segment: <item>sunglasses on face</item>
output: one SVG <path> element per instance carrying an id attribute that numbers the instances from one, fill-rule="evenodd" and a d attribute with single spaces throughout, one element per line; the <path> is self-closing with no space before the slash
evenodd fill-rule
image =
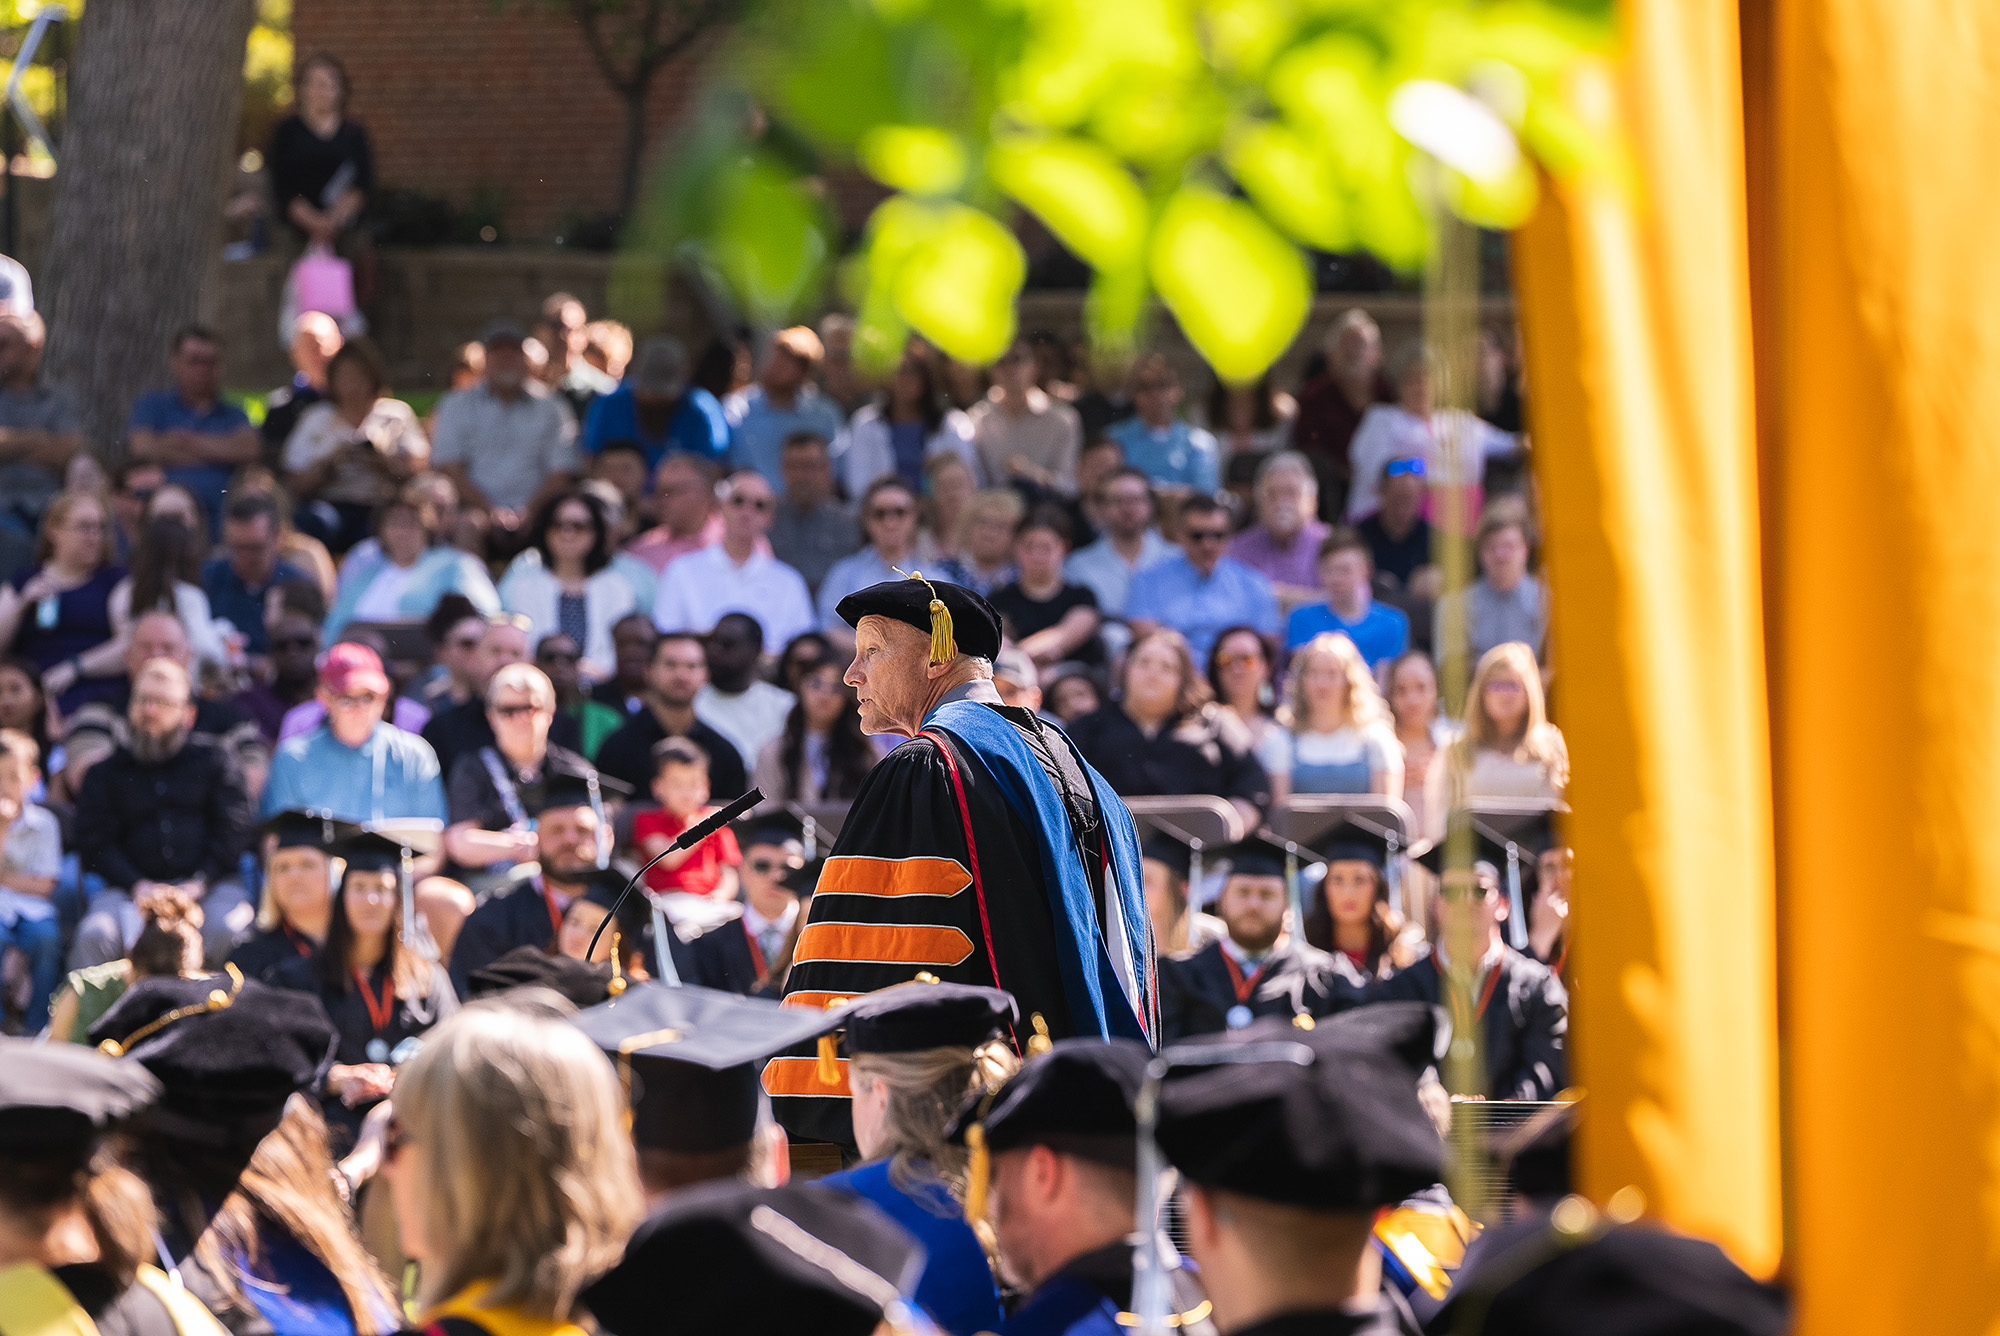
<path id="1" fill-rule="evenodd" d="M 732 506 L 749 508 L 762 512 L 768 512 L 774 508 L 774 503 L 770 498 L 756 497 L 732 496 L 727 503 Z"/>
<path id="2" fill-rule="evenodd" d="M 1426 465 L 1422 458 L 1413 457 L 1393 460 L 1386 466 L 1385 476 L 1390 477 L 1413 476 L 1422 478 L 1426 475 Z"/>
<path id="3" fill-rule="evenodd" d="M 382 700 L 382 696 L 376 693 L 361 693 L 335 696 L 333 703 L 339 709 L 353 709 L 373 706 Z"/>
<path id="4" fill-rule="evenodd" d="M 1215 542 L 1223 542 L 1228 538 L 1228 531 L 1224 529 L 1204 529 L 1200 530 L 1189 529 L 1184 532 L 1188 541 L 1200 543 Z"/>
<path id="5" fill-rule="evenodd" d="M 788 864 L 781 860 L 758 858 L 749 861 L 749 868 L 760 875 L 771 875 L 788 869 Z"/>
<path id="6" fill-rule="evenodd" d="M 1218 666 L 1225 669 L 1255 665 L 1260 665 L 1264 662 L 1263 655 L 1251 653 L 1235 653 L 1221 656 L 1218 660 Z"/>
<path id="7" fill-rule="evenodd" d="M 518 703 L 492 707 L 492 711 L 497 717 L 510 720 L 533 714 L 537 708 L 532 703 Z"/>

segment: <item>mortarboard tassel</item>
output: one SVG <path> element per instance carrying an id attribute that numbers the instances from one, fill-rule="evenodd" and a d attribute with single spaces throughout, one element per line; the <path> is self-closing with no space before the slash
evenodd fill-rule
<path id="1" fill-rule="evenodd" d="M 931 628 L 930 662 L 934 665 L 948 663 L 956 656 L 955 630 L 951 614 L 937 594 L 934 586 L 922 576 L 920 571 L 912 571 L 906 578 L 924 583 L 932 596 L 928 605 Z"/>
<path id="2" fill-rule="evenodd" d="M 1027 1056 L 1033 1057 L 1050 1050 L 1053 1046 L 1044 1017 L 1038 1012 L 1031 1015 L 1034 1034 L 1028 1039 L 1026 1047 Z"/>
<path id="3" fill-rule="evenodd" d="M 628 986 L 621 968 L 622 945 L 620 931 L 614 927 L 612 937 L 612 977 L 607 984 L 607 995 L 613 999 L 621 996 Z"/>
<path id="4" fill-rule="evenodd" d="M 837 1040 L 833 1034 L 829 1033 L 819 1036 L 817 1047 L 817 1063 L 816 1074 L 820 1083 L 829 1087 L 839 1084 L 840 1074 L 837 1059 Z"/>
<path id="5" fill-rule="evenodd" d="M 968 1150 L 967 1185 L 965 1203 L 965 1216 L 968 1221 L 975 1222 L 985 1218 L 990 1177 L 990 1156 L 982 1123 L 974 1123 L 965 1130 L 965 1140 Z"/>

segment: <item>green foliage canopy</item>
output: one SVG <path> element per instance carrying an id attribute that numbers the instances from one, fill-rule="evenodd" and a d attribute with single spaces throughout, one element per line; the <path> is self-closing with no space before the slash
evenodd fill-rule
<path id="1" fill-rule="evenodd" d="M 1259 375 L 1294 338 L 1310 308 L 1312 278 L 1303 250 L 1368 250 L 1400 270 L 1421 268 L 1429 249 L 1432 204 L 1484 227 L 1509 228 L 1536 205 L 1538 166 L 1561 175 L 1605 158 L 1601 135 L 1578 111 L 1570 80 L 1611 41 L 1610 0 L 761 0 L 736 34 L 732 75 L 756 106 L 715 115 L 665 177 L 631 239 L 639 250 L 696 258 L 724 280 L 754 318 L 772 321 L 812 309 L 834 278 L 857 312 L 857 353 L 878 366 L 895 357 L 912 331 L 965 361 L 989 361 L 1008 345 L 1027 261 L 1005 219 L 1023 209 L 1091 267 L 1090 332 L 1101 347 L 1130 346 L 1155 295 L 1222 376 L 1239 382 Z M 812 177 L 823 162 L 853 163 L 890 191 L 844 264 Z"/>

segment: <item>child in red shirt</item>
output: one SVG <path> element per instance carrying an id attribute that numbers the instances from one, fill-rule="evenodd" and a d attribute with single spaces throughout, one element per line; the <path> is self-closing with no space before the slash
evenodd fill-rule
<path id="1" fill-rule="evenodd" d="M 655 857 L 686 829 L 711 815 L 716 810 L 708 805 L 709 791 L 708 757 L 699 746 L 682 738 L 668 738 L 656 745 L 653 754 L 655 772 L 650 791 L 661 806 L 635 814 L 631 834 L 642 860 Z M 694 847 L 668 855 L 646 873 L 644 882 L 653 893 L 678 892 L 734 898 L 742 859 L 734 833 L 726 827 Z"/>

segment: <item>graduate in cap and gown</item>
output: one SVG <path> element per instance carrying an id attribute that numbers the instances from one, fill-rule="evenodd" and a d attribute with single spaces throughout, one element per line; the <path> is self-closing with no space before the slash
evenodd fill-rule
<path id="1" fill-rule="evenodd" d="M 10 1336 L 99 1332 L 112 1336 L 219 1336 L 223 1329 L 203 1306 L 159 1269 L 152 1239 L 156 1216 L 146 1185 L 119 1164 L 103 1137 L 142 1112 L 160 1096 L 160 1084 L 143 1068 L 76 1046 L 0 1037 L 0 1241 L 0 1333 Z"/>
<path id="2" fill-rule="evenodd" d="M 630 1131 L 649 1208 L 699 1184 L 731 1179 L 775 1187 L 790 1176 L 786 1139 L 772 1117 L 758 1077 L 766 1060 L 787 1047 L 819 1039 L 840 1024 L 842 1012 L 781 1007 L 774 1001 L 746 998 L 694 985 L 679 987 L 613 981 L 608 999 L 577 1014 L 572 1021 L 610 1057 L 619 1073 L 630 1109 Z"/>
<path id="3" fill-rule="evenodd" d="M 705 933 L 686 944 L 687 982 L 745 995 L 763 994 L 770 986 L 803 910 L 798 891 L 806 870 L 800 820 L 781 811 L 754 816 L 737 837 L 744 857 L 740 871 L 742 916 Z"/>
<path id="4" fill-rule="evenodd" d="M 1422 932 L 1391 907 L 1387 871 L 1390 849 L 1383 830 L 1349 821 L 1340 824 L 1322 847 L 1325 871 L 1305 912 L 1304 937 L 1308 944 L 1328 953 L 1336 969 L 1336 989 L 1349 1006 L 1374 999 L 1382 982 L 1420 957 L 1424 947 Z"/>
<path id="5" fill-rule="evenodd" d="M 360 832 L 359 825 L 334 818 L 330 810 L 293 809 L 275 814 L 257 832 L 267 843 L 262 894 L 255 922 L 257 931 L 233 951 L 229 959 L 247 978 L 292 987 L 310 986 L 310 977 L 328 932 L 333 891 L 332 861 L 334 846 Z"/>
<path id="6" fill-rule="evenodd" d="M 951 1118 L 968 1099 L 979 1097 L 1019 1067 L 1006 1038 L 1016 1021 L 1015 999 L 997 989 L 920 980 L 872 993 L 843 1008 L 855 1137 L 865 1163 L 819 1181 L 853 1192 L 878 1206 L 923 1243 L 927 1258 L 914 1297 L 944 1331 L 960 1336 L 996 1329 L 1002 1319 L 999 1293 L 984 1246 L 969 1220 L 979 1216 L 967 1206 L 969 1154 L 945 1138 Z M 773 1066 L 806 1060 L 780 1057 Z"/>
<path id="7" fill-rule="evenodd" d="M 921 971 L 952 983 L 988 985 L 1010 992 L 1021 1006 L 1012 1034 L 1017 1052 L 1024 1048 L 1035 1016 L 1054 1039 L 1078 1034 L 1151 1040 L 1157 1033 L 1152 951 L 1137 836 L 1129 811 L 1059 729 L 1025 709 L 1005 707 L 991 681 L 991 660 L 1001 647 L 1000 618 L 982 597 L 958 586 L 914 577 L 874 585 L 840 600 L 836 612 L 856 629 L 856 654 L 845 679 L 856 688 L 864 732 L 909 737 L 874 768 L 853 804 L 822 872 L 787 983 L 787 1000 L 813 1006 L 906 982 Z M 800 1136 L 851 1144 L 845 1081 L 770 1087 L 782 1121 Z"/>
<path id="8" fill-rule="evenodd" d="M 687 1336 L 691 1333 L 726 1333 L 730 1336 L 913 1336 L 933 1331 L 914 1310 L 908 1296 L 924 1257 L 921 1245 L 873 1205 L 814 1183 L 769 1187 L 724 1182 L 697 1188 L 675 1199 L 635 1230 L 619 1263 L 582 1293 L 582 1301 L 610 1336 Z"/>
<path id="9" fill-rule="evenodd" d="M 1471 868 L 1447 870 L 1443 840 L 1418 860 L 1440 874 L 1443 888 L 1436 902 L 1437 929 L 1431 950 L 1380 985 L 1377 995 L 1384 1000 L 1412 1000 L 1450 1008 L 1455 1033 L 1479 1033 L 1487 1098 L 1548 1101 L 1568 1085 L 1567 1046 L 1568 998 L 1561 982 L 1548 967 L 1511 947 L 1504 933 L 1510 914 L 1509 896 L 1502 888 L 1500 868 L 1505 853 L 1485 832 L 1479 834 Z M 1469 997 L 1455 995 L 1447 985 L 1453 942 L 1470 942 Z"/>
<path id="10" fill-rule="evenodd" d="M 445 970 L 427 953 L 428 937 L 414 939 L 403 919 L 406 891 L 401 871 L 414 852 L 397 839 L 365 831 L 340 844 L 335 851 L 345 864 L 334 899 L 327 937 L 316 971 L 317 993 L 339 1036 L 335 1061 L 326 1078 L 322 1108 L 337 1154 L 351 1148 L 366 1112 L 391 1092 L 396 1066 L 413 1053 L 419 1036 L 457 1009 L 458 999 Z"/>
<path id="11" fill-rule="evenodd" d="M 162 1086 L 162 1097 L 133 1125 L 133 1167 L 146 1181 L 160 1210 L 159 1253 L 172 1260 L 185 1287 L 238 1336 L 300 1333 L 383 1336 L 401 1325 L 392 1295 L 355 1235 L 316 1102 L 310 1098 L 331 1064 L 337 1036 L 316 999 L 302 992 L 262 985 L 227 967 L 223 973 L 199 978 L 148 977 L 137 982 L 89 1031 L 99 1050 L 144 1067 Z"/>
<path id="12" fill-rule="evenodd" d="M 1132 1328 L 1137 1140 L 1133 1107 L 1152 1053 L 1135 1041 L 1070 1039 L 1027 1061 L 1013 1078 L 960 1112 L 949 1133 L 954 1142 L 974 1145 L 972 1196 L 983 1199 L 1004 1277 L 1027 1293 L 999 1331 L 999 1336 L 1123 1336 Z M 1209 1303 L 1163 1233 L 1152 1240 L 1171 1266 L 1171 1326 L 1185 1336 L 1214 1336 Z"/>
<path id="13" fill-rule="evenodd" d="M 607 870 L 613 835 L 604 816 L 604 796 L 615 782 L 596 775 L 550 771 L 534 813 L 538 850 L 537 869 L 488 892 L 464 922 L 451 952 L 449 975 L 456 989 L 463 995 L 469 975 L 519 946 L 549 947 L 557 938 L 568 904 L 583 896 L 609 907 L 615 902 L 622 882 Z"/>
<path id="14" fill-rule="evenodd" d="M 1381 1256 L 1372 1239 L 1377 1212 L 1435 1184 L 1442 1175 L 1444 1144 L 1418 1099 L 1418 1080 L 1434 1051 L 1436 1019 L 1431 1007 L 1404 1005 L 1355 1008 L 1307 1029 L 1272 1017 L 1228 1034 L 1226 1041 L 1166 1049 L 1153 1138 L 1166 1161 L 1182 1175 L 1181 1204 L 1188 1250 L 1197 1265 L 1219 1330 L 1241 1336 L 1410 1336 L 1417 1327 L 1400 1295 L 1383 1288 Z"/>
<path id="15" fill-rule="evenodd" d="M 1160 962 L 1161 1031 L 1167 1041 L 1242 1027 L 1259 1017 L 1273 1015 L 1322 1017 L 1352 1004 L 1353 997 L 1339 986 L 1335 963 L 1327 953 L 1309 945 L 1287 927 L 1290 904 L 1286 875 L 1287 847 L 1255 836 L 1220 853 L 1228 868 L 1224 887 L 1213 908 L 1228 930 L 1224 937 L 1191 954 Z"/>

